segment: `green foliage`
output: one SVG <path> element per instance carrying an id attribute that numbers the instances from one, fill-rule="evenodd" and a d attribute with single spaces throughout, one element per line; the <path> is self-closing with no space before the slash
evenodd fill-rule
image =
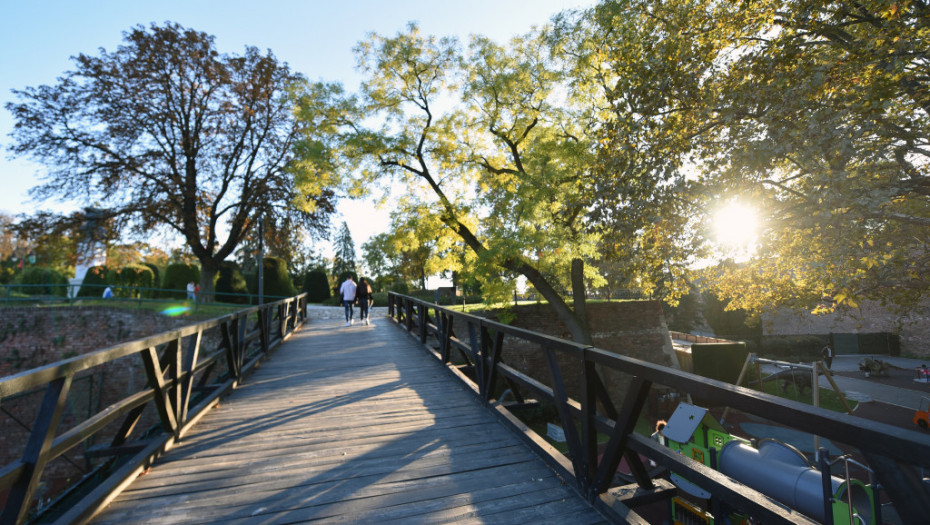
<path id="1" fill-rule="evenodd" d="M 347 223 L 343 222 L 335 243 L 335 251 L 333 263 L 333 275 L 340 276 L 348 272 L 356 272 L 356 266 L 355 246 L 349 229 Z"/>
<path id="2" fill-rule="evenodd" d="M 326 271 L 322 269 L 318 268 L 308 272 L 305 277 L 303 291 L 308 293 L 308 302 L 313 303 L 323 302 L 331 296 L 330 290 L 329 279 Z"/>
<path id="3" fill-rule="evenodd" d="M 43 267 L 31 266 L 25 269 L 17 277 L 19 284 L 30 285 L 22 288 L 23 293 L 30 295 L 44 295 L 67 296 L 67 291 L 68 279 L 58 271 Z"/>
<path id="4" fill-rule="evenodd" d="M 148 267 L 152 271 L 153 277 L 153 288 L 160 288 L 162 283 L 161 280 L 161 272 L 159 268 L 156 264 L 148 262 L 141 263 Z"/>
<path id="5" fill-rule="evenodd" d="M 372 293 L 372 302 L 371 307 L 384 307 L 388 306 L 388 294 L 379 292 L 380 293 Z"/>
<path id="6" fill-rule="evenodd" d="M 390 286 L 389 290 L 403 295 L 410 295 L 410 287 L 407 283 L 403 282 L 398 282 Z"/>
<path id="7" fill-rule="evenodd" d="M 167 266 L 165 270 L 164 280 L 160 294 L 160 298 L 183 299 L 187 299 L 187 294 L 186 290 L 189 282 L 199 283 L 200 279 L 200 269 L 196 265 L 183 263 L 172 263 Z"/>
<path id="8" fill-rule="evenodd" d="M 697 328 L 702 316 L 701 301 L 701 294 L 693 291 L 687 295 L 682 296 L 674 306 L 667 303 L 663 303 L 663 310 L 665 314 L 667 325 L 669 330 L 685 333 L 688 333 Z"/>
<path id="9" fill-rule="evenodd" d="M 12 282 L 15 274 L 15 270 L 10 266 L 5 265 L 0 265 L 0 284 L 7 284 Z"/>
<path id="10" fill-rule="evenodd" d="M 115 282 L 120 288 L 115 289 L 115 295 L 119 297 L 138 297 L 139 293 L 146 298 L 152 298 L 154 295 L 153 291 L 154 285 L 154 274 L 149 266 L 141 264 L 123 266 L 115 271 Z M 143 288 L 144 290 L 140 292 L 128 290 L 127 288 Z"/>
<path id="11" fill-rule="evenodd" d="M 321 305 L 326 306 L 339 306 L 343 304 L 341 298 L 337 296 L 332 296 L 320 302 Z"/>
<path id="12" fill-rule="evenodd" d="M 249 302 L 247 283 L 238 264 L 230 261 L 225 261 L 220 264 L 217 281 L 215 287 L 215 297 L 218 302 L 245 304 Z"/>
<path id="13" fill-rule="evenodd" d="M 703 297 L 704 305 L 702 312 L 704 318 L 717 337 L 733 340 L 757 340 L 762 334 L 761 324 L 757 316 L 752 316 L 749 312 L 728 308 L 728 303 L 711 293 L 705 293 Z"/>
<path id="14" fill-rule="evenodd" d="M 743 264 L 718 266 L 706 276 L 719 296 L 732 302 L 733 307 L 760 313 L 775 304 L 818 312 L 875 300 L 896 308 L 903 314 L 924 300 L 930 287 L 930 258 L 926 257 L 925 232 L 930 220 L 926 147 L 930 140 L 930 79 L 923 73 L 930 54 L 930 19 L 922 2 L 863 2 L 851 7 L 841 2 L 760 1 L 750 11 L 729 3 L 730 16 L 717 18 L 718 31 L 727 33 L 736 47 L 719 56 L 720 71 L 703 79 L 711 150 L 704 152 L 709 195 L 715 199 L 737 196 L 755 204 L 762 214 L 763 229 L 755 257 Z"/>
<path id="15" fill-rule="evenodd" d="M 106 286 L 115 283 L 115 277 L 110 269 L 105 266 L 95 266 L 88 269 L 82 282 L 81 287 L 78 293 L 78 297 L 101 297 Z"/>
<path id="16" fill-rule="evenodd" d="M 263 262 L 263 291 L 265 296 L 277 298 L 292 297 L 298 293 L 292 282 L 289 275 L 286 262 L 280 258 L 270 257 L 266 257 Z M 257 283 L 256 281 L 255 288 L 250 291 L 257 294 Z"/>
<path id="17" fill-rule="evenodd" d="M 212 36 L 168 21 L 165 25 L 135 26 L 125 31 L 122 44 L 110 52 L 101 48 L 97 54 L 75 54 L 73 68 L 59 76 L 55 84 L 15 90 L 14 101 L 6 105 L 16 121 L 10 151 L 43 163 L 47 168 L 45 184 L 32 189 L 37 198 L 76 197 L 100 198 L 117 229 L 145 232 L 162 225 L 181 236 L 202 264 L 204 293 L 212 292 L 215 270 L 256 228 L 256 217 L 264 216 L 272 240 L 291 244 L 301 234 L 326 232 L 336 196 L 331 188 L 295 195 L 295 174 L 302 166 L 292 162 L 291 148 L 301 124 L 293 117 L 292 87 L 303 78 L 269 52 L 246 46 L 241 54 L 220 53 Z M 166 275 L 164 286 L 172 289 L 180 283 Z M 292 236 L 282 241 L 275 233 Z"/>

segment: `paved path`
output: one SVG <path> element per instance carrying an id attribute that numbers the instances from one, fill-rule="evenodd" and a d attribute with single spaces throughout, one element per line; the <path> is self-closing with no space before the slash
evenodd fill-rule
<path id="1" fill-rule="evenodd" d="M 930 397 L 930 384 L 914 382 L 914 367 L 919 366 L 927 361 L 896 357 L 880 356 L 874 357 L 899 368 L 891 371 L 897 376 L 904 376 L 904 382 L 898 381 L 898 386 L 894 386 L 880 378 L 867 378 L 858 370 L 858 363 L 866 356 L 860 355 L 842 355 L 834 358 L 832 369 L 837 372 L 833 377 L 838 386 L 845 392 L 848 397 L 862 401 L 868 401 L 873 400 L 913 410 L 917 408 L 921 397 Z M 820 378 L 820 386 L 824 388 L 831 388 L 826 378 Z M 859 377 L 851 377 L 838 374 L 843 372 L 852 373 Z"/>
<path id="2" fill-rule="evenodd" d="M 589 506 L 413 339 L 387 319 L 374 316 L 375 325 L 343 327 L 343 319 L 321 320 L 316 316 L 309 322 L 184 438 L 95 518 L 95 523 L 289 523 L 307 521 L 373 523 L 600 523 L 605 519 Z"/>
<path id="3" fill-rule="evenodd" d="M 344 307 L 340 306 L 331 306 L 309 305 L 307 310 L 309 319 L 326 320 L 331 319 L 336 320 L 340 319 L 345 320 Z M 371 320 L 388 316 L 388 307 L 374 307 L 370 309 L 370 316 Z M 357 324 L 359 316 L 358 308 L 354 308 L 354 317 Z"/>

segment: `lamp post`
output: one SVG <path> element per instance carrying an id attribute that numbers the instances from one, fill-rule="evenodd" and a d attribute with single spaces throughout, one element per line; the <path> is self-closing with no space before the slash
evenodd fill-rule
<path id="1" fill-rule="evenodd" d="M 263 303 L 263 292 L 264 294 L 263 277 L 263 223 L 264 215 L 262 212 L 259 219 L 259 238 L 258 261 L 258 304 L 260 307 Z"/>

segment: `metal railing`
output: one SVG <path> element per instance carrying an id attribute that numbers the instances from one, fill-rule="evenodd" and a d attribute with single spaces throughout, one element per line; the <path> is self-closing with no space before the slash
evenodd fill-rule
<path id="1" fill-rule="evenodd" d="M 0 524 L 18 524 L 34 518 L 51 515 L 60 522 L 68 523 L 85 519 L 113 492 L 138 475 L 151 461 L 175 442 L 226 392 L 235 387 L 254 366 L 306 321 L 306 293 L 295 297 L 241 310 L 228 315 L 57 362 L 0 379 L 0 406 L 8 408 L 10 400 L 40 389 L 44 391 L 40 405 L 29 429 L 28 440 L 19 459 L 0 467 L 0 493 L 6 492 L 6 502 L 0 514 Z M 70 390 L 75 380 L 118 361 L 127 360 L 141 364 L 145 371 L 147 385 L 118 399 L 109 400 L 103 408 L 83 420 L 63 424 L 63 414 L 68 407 Z M 103 463 L 94 467 L 65 494 L 72 499 L 66 504 L 56 505 L 54 501 L 44 509 L 38 509 L 34 498 L 45 468 L 51 461 L 83 446 L 84 458 L 104 458 Z M 154 428 L 139 428 L 147 409 L 157 415 Z M 105 443 L 98 446 L 87 446 L 92 438 Z"/>
<path id="2" fill-rule="evenodd" d="M 519 406 L 529 396 L 555 406 L 566 437 L 568 455 L 552 454 L 553 450 L 533 434 L 526 438 L 563 476 L 572 480 L 580 493 L 605 512 L 616 508 L 616 498 L 608 493 L 621 458 L 626 458 L 638 488 L 649 490 L 655 486 L 644 465 L 640 454 L 711 493 L 716 500 L 754 516 L 765 523 L 816 523 L 812 519 L 688 457 L 679 454 L 634 431 L 652 385 L 662 385 L 699 398 L 714 406 L 726 407 L 854 447 L 862 453 L 905 523 L 924 523 L 930 514 L 930 495 L 921 481 L 920 469 L 930 468 L 930 439 L 918 432 L 830 411 L 628 357 L 597 348 L 514 327 L 459 312 L 407 296 L 390 293 L 388 314 L 472 387 L 476 394 L 503 418 L 525 428 L 495 397 L 503 380 Z M 510 341 L 537 343 L 546 357 L 549 378 L 533 378 L 505 363 L 504 357 Z M 619 407 L 614 405 L 599 371 L 607 369 L 621 372 L 632 378 Z M 566 373 L 557 357 L 580 364 L 581 399 L 571 399 L 566 390 Z M 601 457 L 595 435 L 600 432 L 610 437 Z M 457 337 L 455 325 L 468 331 L 464 339 Z M 464 366 L 452 365 L 453 352 Z"/>

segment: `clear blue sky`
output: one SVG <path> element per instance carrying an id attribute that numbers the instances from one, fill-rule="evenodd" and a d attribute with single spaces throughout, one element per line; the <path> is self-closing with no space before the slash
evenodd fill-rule
<path id="1" fill-rule="evenodd" d="M 54 83 L 58 75 L 73 68 L 71 57 L 80 53 L 95 54 L 100 47 L 112 52 L 122 41 L 122 33 L 134 26 L 171 21 L 215 36 L 218 51 L 237 54 L 247 45 L 269 50 L 307 78 L 342 82 L 348 90 L 356 90 L 360 78 L 354 69 L 355 61 L 351 49 L 371 31 L 391 36 L 404 28 L 408 21 L 418 21 L 423 32 L 438 35 L 455 35 L 464 40 L 470 34 L 484 34 L 502 43 L 548 21 L 552 15 L 564 9 L 593 5 L 593 0 L 471 0 L 467 1 L 375 0 L 267 0 L 263 1 L 215 0 L 102 1 L 98 0 L 0 0 L 0 107 L 13 99 L 9 90 Z M 7 147 L 13 122 L 4 106 L 0 110 L 0 180 L 0 212 L 16 214 L 54 207 L 50 204 L 29 203 L 27 190 L 36 184 L 43 167 L 21 158 L 11 160 Z M 351 212 L 346 214 L 357 248 L 367 238 L 375 221 Z"/>

